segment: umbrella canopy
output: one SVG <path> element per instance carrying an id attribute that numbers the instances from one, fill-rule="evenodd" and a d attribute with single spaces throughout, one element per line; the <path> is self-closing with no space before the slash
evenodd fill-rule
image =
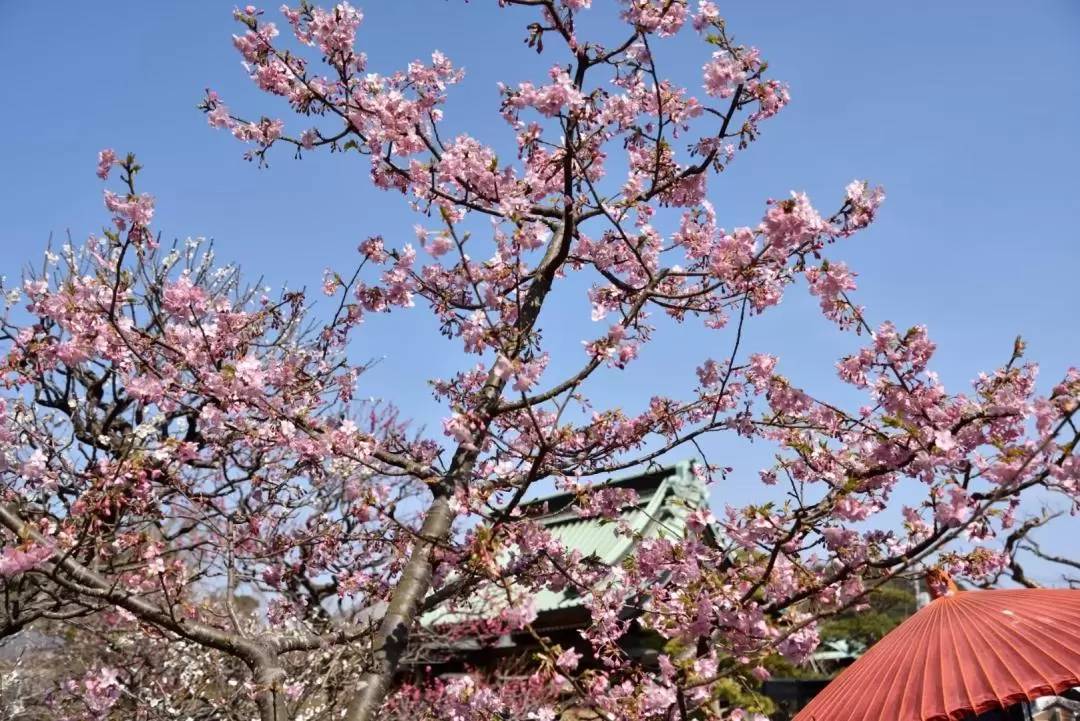
<path id="1" fill-rule="evenodd" d="M 1080 684 L 1080 591 L 1056 589 L 1011 589 L 952 593 L 938 597 L 883 638 L 843 672 L 795 716 L 795 721 L 941 721 L 961 719 L 1043 696 L 1055 695 Z"/>

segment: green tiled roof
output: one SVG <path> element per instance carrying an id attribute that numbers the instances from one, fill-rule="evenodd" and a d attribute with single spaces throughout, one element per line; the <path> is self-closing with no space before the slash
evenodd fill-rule
<path id="1" fill-rule="evenodd" d="M 690 510 L 707 505 L 707 489 L 693 471 L 692 462 L 686 461 L 670 467 L 598 486 L 634 489 L 638 495 L 637 505 L 623 509 L 622 517 L 638 535 L 645 538 L 667 537 L 681 537 L 686 529 L 685 519 Z M 579 551 L 583 557 L 593 557 L 606 566 L 616 566 L 632 551 L 636 542 L 633 537 L 615 532 L 618 524 L 579 516 L 571 506 L 574 496 L 568 493 L 535 500 L 521 507 L 529 516 L 547 507 L 547 514 L 537 517 L 537 523 L 551 532 L 555 539 L 568 549 Z M 435 609 L 420 620 L 426 627 L 482 618 L 501 604 L 497 594 L 478 589 L 468 604 L 457 613 Z M 542 589 L 535 595 L 536 611 L 540 613 L 571 608 L 581 604 L 581 596 L 571 590 Z"/>

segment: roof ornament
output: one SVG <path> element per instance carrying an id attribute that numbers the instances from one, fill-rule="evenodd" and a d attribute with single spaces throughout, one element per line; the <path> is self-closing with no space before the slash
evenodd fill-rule
<path id="1" fill-rule="evenodd" d="M 673 474 L 668 479 L 673 494 L 692 508 L 698 508 L 707 504 L 708 492 L 703 476 L 697 472 L 695 461 L 680 461 L 674 468 Z"/>
<path id="2" fill-rule="evenodd" d="M 667 517 L 681 520 L 685 520 L 691 511 L 708 507 L 708 490 L 702 475 L 697 472 L 693 461 L 682 461 L 674 466 L 671 474 L 665 480 L 661 492 L 669 494 L 672 501 L 664 504 L 663 509 Z"/>
<path id="3" fill-rule="evenodd" d="M 932 568 L 927 573 L 926 578 L 932 600 L 933 599 L 952 596 L 959 592 L 959 588 L 948 573 L 948 572 L 940 568 Z"/>

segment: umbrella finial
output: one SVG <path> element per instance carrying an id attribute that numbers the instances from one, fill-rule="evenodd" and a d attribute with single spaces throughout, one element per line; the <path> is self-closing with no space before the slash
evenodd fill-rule
<path id="1" fill-rule="evenodd" d="M 959 588 L 946 571 L 940 568 L 933 568 L 928 571 L 926 578 L 931 598 L 934 599 L 953 595 L 959 592 Z"/>

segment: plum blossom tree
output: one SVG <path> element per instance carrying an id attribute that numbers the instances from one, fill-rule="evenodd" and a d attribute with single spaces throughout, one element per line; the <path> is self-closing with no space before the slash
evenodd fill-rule
<path id="1" fill-rule="evenodd" d="M 790 99 L 755 49 L 736 44 L 712 2 L 621 0 L 622 41 L 604 46 L 578 34 L 590 0 L 500 0 L 507 11 L 531 13 L 526 44 L 555 58 L 546 78 L 501 86 L 501 114 L 517 138 L 518 158 L 507 164 L 480 138 L 441 136 L 442 106 L 463 73 L 440 53 L 389 74 L 372 73 L 356 42 L 363 15 L 353 6 L 281 8 L 297 47 L 255 6 L 236 10 L 236 44 L 254 83 L 314 123 L 290 135 L 281 119 L 246 120 L 210 90 L 202 105 L 210 124 L 251 145 L 246 156 L 261 163 L 279 146 L 367 155 L 371 183 L 408 201 L 419 217 L 415 243 L 372 236 L 361 243 L 356 272 L 328 271 L 322 290 L 334 300 L 331 317 L 311 321 L 304 292 L 267 293 L 194 242 L 165 251 L 151 228 L 155 200 L 138 189 L 135 157 L 102 151 L 97 174 L 121 183 L 103 196 L 112 224 L 80 248 L 66 247 L 8 294 L 0 426 L 0 564 L 5 634 L 48 622 L 109 638 L 50 700 L 69 718 L 239 718 L 367 720 L 407 708 L 410 717 L 553 719 L 570 707 L 625 720 L 746 716 L 715 703 L 715 689 L 738 678 L 763 677 L 770 655 L 801 662 L 817 646 L 816 622 L 860 602 L 872 585 L 936 557 L 958 577 L 982 579 L 1008 567 L 1010 556 L 995 540 L 1010 529 L 1025 491 L 1039 488 L 1079 501 L 1076 416 L 1080 374 L 1073 369 L 1044 396 L 1019 339 L 1003 366 L 976 379 L 970 393 L 947 392 L 930 367 L 935 348 L 925 327 L 873 326 L 852 297 L 855 276 L 833 249 L 873 221 L 885 193 L 861 181 L 842 190 L 834 213 L 822 216 L 804 193 L 765 202 L 758 225 L 725 229 L 708 197 L 710 180 L 728 167 Z M 645 465 L 716 432 L 775 443 L 779 461 L 759 476 L 783 501 L 691 513 L 687 535 L 642 541 L 636 559 L 611 573 L 559 544 L 518 507 L 543 481 L 579 494 L 578 513 L 615 519 L 634 493 L 588 490 L 595 481 Z M 578 587 L 591 614 L 586 654 L 544 642 L 526 689 L 470 677 L 421 689 L 396 686 L 425 612 L 458 608 L 481 583 L 506 589 L 492 622 L 508 630 L 531 630 L 530 594 L 540 588 Z M 408 312 L 419 305 L 436 315 L 445 341 L 462 353 L 459 373 L 431 383 L 446 412 L 439 435 L 406 424 L 397 407 L 358 400 L 366 366 L 349 365 L 345 349 L 370 314 Z M 866 404 L 852 411 L 798 389 L 782 375 L 778 357 L 744 348 L 742 328 L 801 285 L 818 298 L 823 316 L 865 343 L 835 367 L 841 381 L 866 393 Z M 701 362 L 683 395 L 627 398 L 628 409 L 598 407 L 589 397 L 590 381 L 632 365 L 644 344 L 689 322 L 714 330 L 726 352 Z M 553 373 L 551 299 L 577 292 L 572 279 L 585 277 L 597 333 L 585 339 L 575 370 Z M 654 51 L 660 44 L 697 35 L 703 51 L 703 96 L 664 80 Z M 630 610 L 638 623 L 670 640 L 653 670 L 634 663 L 619 645 Z M 925 502 L 902 508 L 902 527 L 889 521 L 890 497 L 899 486 L 924 489 Z M 653 589 L 643 607 L 628 608 L 627 589 Z M 708 482 L 730 470 L 706 461 L 697 468 Z M 237 608 L 242 592 L 266 601 L 258 610 Z M 705 542 L 714 526 L 724 542 Z"/>

